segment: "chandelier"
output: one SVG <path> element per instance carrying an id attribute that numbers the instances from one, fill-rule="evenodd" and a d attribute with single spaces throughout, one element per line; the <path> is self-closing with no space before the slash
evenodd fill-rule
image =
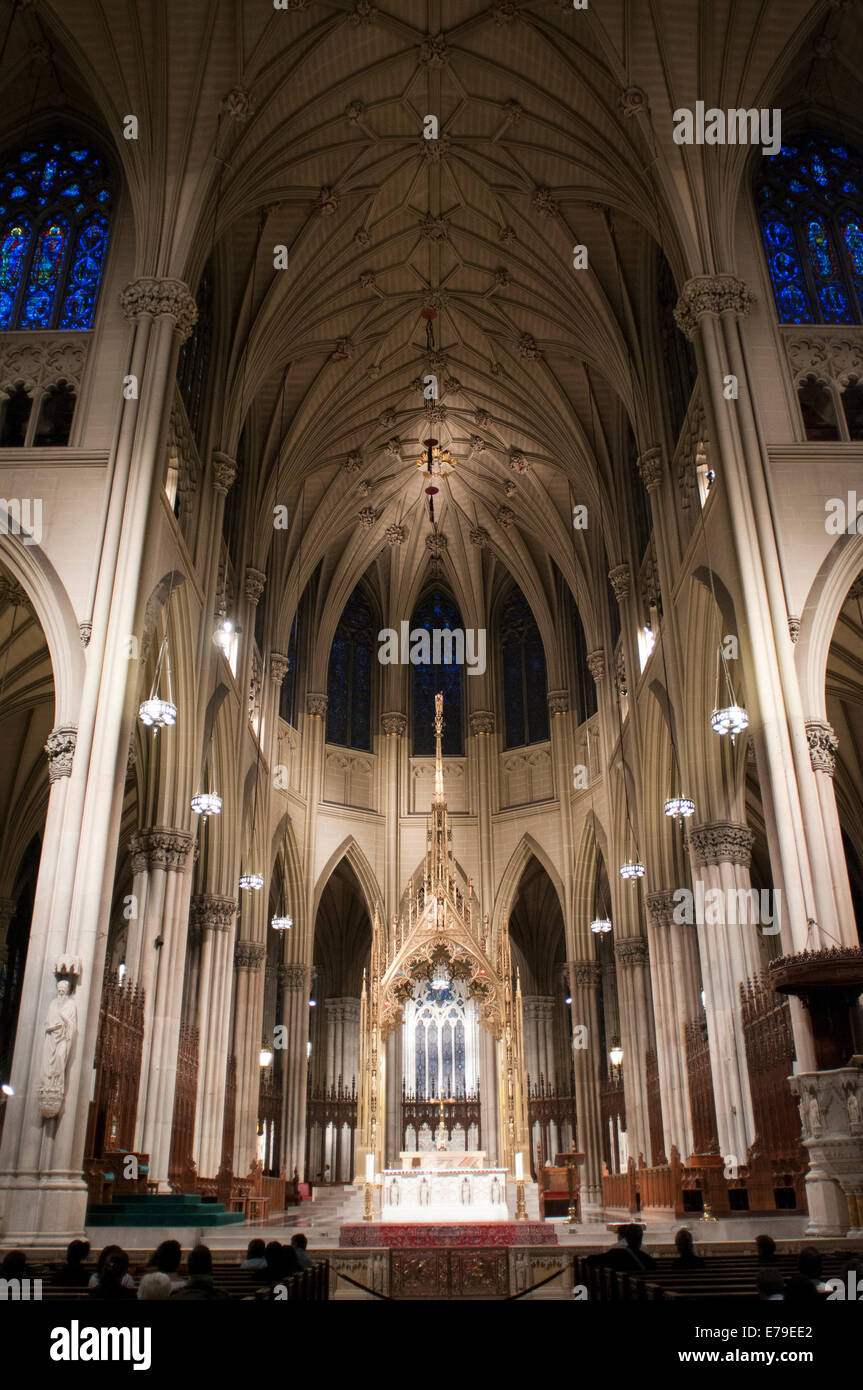
<path id="1" fill-rule="evenodd" d="M 264 880 L 259 873 L 243 873 L 239 879 L 239 887 L 244 890 L 251 891 L 257 891 L 263 888 Z"/>
<path id="2" fill-rule="evenodd" d="M 644 877 L 645 872 L 645 868 L 642 863 L 635 861 L 627 861 L 619 868 L 620 877 L 625 880 L 632 880 Z"/>
<path id="3" fill-rule="evenodd" d="M 590 929 L 593 934 L 605 934 L 611 932 L 612 928 L 612 922 L 607 918 L 596 917 L 590 924 Z"/>
<path id="4" fill-rule="evenodd" d="M 278 931 L 283 931 L 290 930 L 293 925 L 293 918 L 289 915 L 275 915 L 271 920 L 270 924 L 272 929 Z"/>
<path id="5" fill-rule="evenodd" d="M 430 437 L 423 441 L 423 452 L 419 454 L 416 460 L 416 467 L 433 476 L 443 477 L 453 471 L 458 461 L 448 448 L 443 447 L 436 438 Z"/>
<path id="6" fill-rule="evenodd" d="M 679 796 L 668 799 L 665 803 L 664 809 L 666 817 L 674 819 L 684 819 L 693 815 L 695 810 L 695 805 L 693 800 L 686 797 Z"/>
<path id="7" fill-rule="evenodd" d="M 714 709 L 711 718 L 711 727 L 717 734 L 724 735 L 730 734 L 732 740 L 746 729 L 749 723 L 748 713 L 744 707 L 733 704 L 724 708 Z"/>
<path id="8" fill-rule="evenodd" d="M 207 792 L 197 794 L 191 801 L 191 808 L 202 818 L 220 814 L 222 809 L 222 798 L 214 793 Z"/>

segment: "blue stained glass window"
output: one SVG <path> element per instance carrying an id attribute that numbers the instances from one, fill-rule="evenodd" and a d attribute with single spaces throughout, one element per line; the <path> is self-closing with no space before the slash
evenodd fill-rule
<path id="1" fill-rule="evenodd" d="M 91 329 L 109 243 L 112 191 L 102 161 L 87 149 L 73 148 L 69 139 L 42 142 L 34 149 L 14 151 L 0 162 L 0 329 Z M 26 242 L 14 233 L 21 226 L 28 228 Z"/>
<path id="2" fill-rule="evenodd" d="M 432 635 L 429 663 L 411 665 L 412 681 L 413 751 L 416 756 L 427 756 L 435 753 L 434 720 L 435 716 L 434 697 L 438 691 L 444 694 L 444 725 L 442 748 L 444 756 L 460 756 L 463 751 L 462 715 L 463 695 L 463 665 L 443 660 L 434 661 L 435 649 Z M 410 627 L 411 632 L 423 627 L 431 635 L 436 631 L 464 631 L 458 608 L 449 596 L 435 589 L 415 608 Z M 438 639 L 440 659 L 448 655 L 443 639 Z"/>
<path id="3" fill-rule="evenodd" d="M 863 185 L 863 157 L 859 152 L 830 144 L 828 138 L 813 134 L 782 148 L 777 156 L 763 159 L 754 192 L 760 209 L 761 230 L 779 317 L 782 322 L 860 323 L 863 319 L 863 253 L 860 190 Z M 783 209 L 782 217 L 767 209 Z"/>
<path id="4" fill-rule="evenodd" d="M 371 749 L 371 683 L 373 652 L 377 650 L 372 606 L 361 590 L 356 589 L 342 612 L 331 649 L 328 673 L 327 692 L 328 697 L 326 738 L 328 742 L 366 750 Z"/>
<path id="5" fill-rule="evenodd" d="M 515 587 L 501 608 L 500 631 L 502 635 L 502 660 L 506 733 L 506 747 L 513 747 L 547 740 L 549 736 L 546 663 L 542 641 L 530 607 L 520 589 Z"/>

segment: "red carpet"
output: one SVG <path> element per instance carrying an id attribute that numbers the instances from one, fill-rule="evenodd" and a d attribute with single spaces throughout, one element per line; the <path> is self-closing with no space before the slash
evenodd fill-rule
<path id="1" fill-rule="evenodd" d="M 442 1247 L 478 1246 L 493 1247 L 516 1245 L 557 1245 L 557 1238 L 553 1225 L 539 1221 L 514 1222 L 425 1224 L 385 1224 L 378 1222 L 347 1223 L 341 1226 L 339 1243 L 341 1247 L 359 1248 L 366 1247 Z"/>

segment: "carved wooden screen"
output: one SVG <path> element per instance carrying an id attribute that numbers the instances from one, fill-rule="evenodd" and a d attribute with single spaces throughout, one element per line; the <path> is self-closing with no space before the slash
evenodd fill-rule
<path id="1" fill-rule="evenodd" d="M 800 1137 L 800 1122 L 798 1110 L 786 1080 L 791 1074 L 795 1051 L 788 1000 L 778 995 L 760 977 L 740 986 L 744 1038 L 751 1088 L 756 1137 L 754 1147 L 759 1153 L 772 1158 L 803 1159 Z"/>
<path id="2" fill-rule="evenodd" d="M 686 1023 L 685 1042 L 690 1095 L 690 1106 L 693 1131 L 693 1150 L 695 1154 L 718 1153 L 718 1127 L 716 1118 L 707 1029 L 704 1020 Z"/>
<path id="3" fill-rule="evenodd" d="M 228 1060 L 226 1079 L 223 1127 L 222 1157 L 221 1164 L 223 1168 L 232 1168 L 234 1143 L 236 1102 L 236 1058 L 232 1055 Z"/>
<path id="4" fill-rule="evenodd" d="M 198 1070 L 198 1029 L 182 1025 L 179 1037 L 169 1170 L 169 1180 L 171 1184 L 182 1184 L 183 1177 L 191 1168 L 193 1150 Z"/>
<path id="5" fill-rule="evenodd" d="M 144 990 L 136 987 L 128 977 L 121 983 L 113 971 L 106 971 L 103 982 L 98 1031 L 94 1063 L 96 1074 L 93 1102 L 91 1106 L 86 1153 L 88 1157 L 101 1157 L 105 1150 L 133 1149 L 143 1040 Z"/>
<path id="6" fill-rule="evenodd" d="M 645 1056 L 649 1130 L 652 1165 L 666 1164 L 667 1158 L 664 1149 L 664 1134 L 662 1118 L 658 1061 L 656 1052 L 648 1050 Z"/>

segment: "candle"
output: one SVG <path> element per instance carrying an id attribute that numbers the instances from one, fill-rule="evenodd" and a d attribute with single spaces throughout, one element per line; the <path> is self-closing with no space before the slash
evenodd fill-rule
<path id="1" fill-rule="evenodd" d="M 374 1154 L 369 1153 L 366 1157 L 366 1166 L 365 1179 L 367 1183 L 374 1183 Z"/>
<path id="2" fill-rule="evenodd" d="M 524 1177 L 523 1162 L 523 1155 L 520 1151 L 515 1154 L 515 1176 L 517 1181 L 521 1181 Z"/>

